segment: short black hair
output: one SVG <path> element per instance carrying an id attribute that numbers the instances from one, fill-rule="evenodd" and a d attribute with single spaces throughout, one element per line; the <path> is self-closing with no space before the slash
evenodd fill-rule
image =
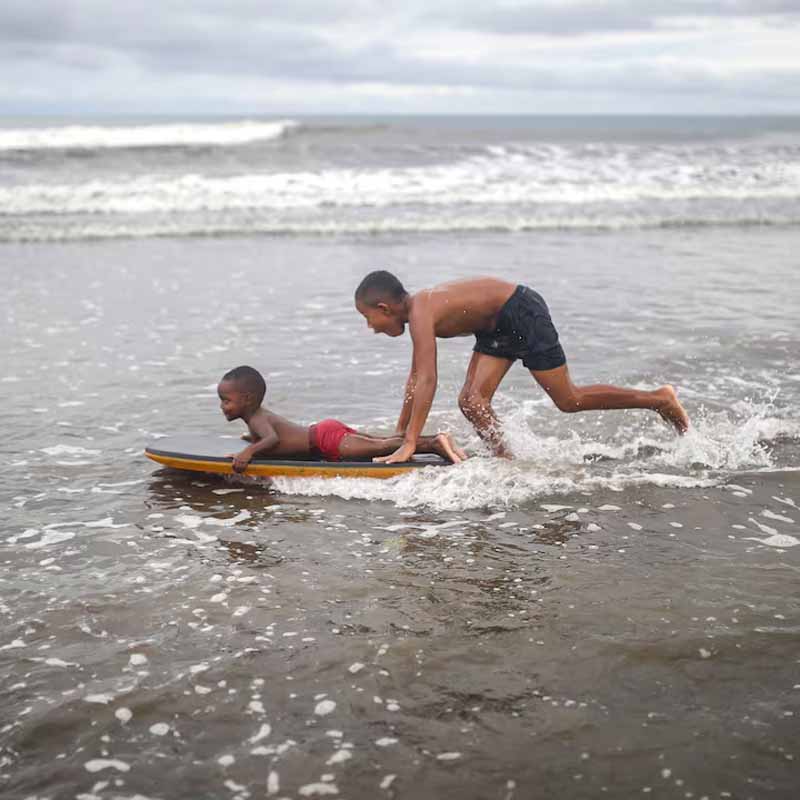
<path id="1" fill-rule="evenodd" d="M 378 302 L 387 299 L 397 303 L 402 300 L 409 294 L 397 277 L 385 270 L 378 270 L 370 273 L 363 279 L 357 288 L 355 294 L 355 302 L 362 302 L 370 306 L 375 306 Z"/>
<path id="2" fill-rule="evenodd" d="M 235 368 L 229 371 L 222 377 L 222 381 L 229 381 L 237 383 L 246 391 L 255 395 L 260 405 L 263 400 L 266 390 L 266 385 L 263 377 L 257 370 L 249 366 L 243 365 Z"/>

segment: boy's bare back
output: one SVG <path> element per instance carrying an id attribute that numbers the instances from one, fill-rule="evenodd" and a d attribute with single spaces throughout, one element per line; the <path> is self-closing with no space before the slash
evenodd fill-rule
<path id="1" fill-rule="evenodd" d="M 279 440 L 270 451 L 270 456 L 279 456 L 287 454 L 297 455 L 310 452 L 309 433 L 308 426 L 298 425 L 262 406 L 246 421 L 251 441 L 258 441 L 264 437 L 265 433 L 272 430 L 277 434 Z"/>
<path id="2" fill-rule="evenodd" d="M 440 338 L 463 336 L 494 329 L 499 312 L 516 289 L 516 284 L 490 277 L 482 277 L 444 283 L 417 293 L 409 297 L 409 322 L 412 332 L 419 322 L 433 321 L 433 336 Z"/>
<path id="3" fill-rule="evenodd" d="M 405 460 L 412 453 L 429 413 L 438 382 L 436 339 L 475 334 L 476 341 L 459 398 L 459 406 L 483 439 L 488 442 L 497 455 L 509 455 L 490 400 L 513 363 L 519 359 L 560 410 L 567 412 L 631 408 L 646 408 L 656 411 L 680 433 L 686 432 L 689 424 L 688 416 L 678 400 L 673 387 L 666 385 L 652 391 L 626 389 L 604 384 L 577 386 L 571 382 L 564 352 L 544 298 L 531 288 L 490 277 L 484 277 L 447 283 L 410 295 L 394 274 L 378 269 L 364 277 L 355 292 L 356 308 L 373 331 L 395 337 L 401 336 L 408 324 L 413 344 L 412 360 L 396 431 L 404 435 L 403 445 L 386 460 L 390 463 Z"/>

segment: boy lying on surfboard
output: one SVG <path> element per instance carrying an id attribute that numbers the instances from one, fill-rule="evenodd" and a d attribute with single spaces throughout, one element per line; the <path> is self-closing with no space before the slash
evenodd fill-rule
<path id="1" fill-rule="evenodd" d="M 377 437 L 359 432 L 334 419 L 327 419 L 309 427 L 294 423 L 262 406 L 266 390 L 265 381 L 258 371 L 248 366 L 239 366 L 226 373 L 218 385 L 221 410 L 228 421 L 242 419 L 248 427 L 248 433 L 244 438 L 252 443 L 237 454 L 232 454 L 234 471 L 242 472 L 256 455 L 268 455 L 274 457 L 293 457 L 306 455 L 330 461 L 370 459 L 394 453 L 403 443 L 403 436 Z M 460 462 L 467 457 L 447 433 L 439 433 L 433 436 L 420 436 L 412 453 L 434 453 L 454 463 Z"/>
<path id="2" fill-rule="evenodd" d="M 497 456 L 511 457 L 490 401 L 509 368 L 518 358 L 561 411 L 568 412 L 608 409 L 646 408 L 656 411 L 682 435 L 689 427 L 688 417 L 670 384 L 651 391 L 604 385 L 576 386 L 571 380 L 564 353 L 544 299 L 531 288 L 490 277 L 454 281 L 410 294 L 392 273 L 377 270 L 366 276 L 355 291 L 355 305 L 374 332 L 400 337 L 408 324 L 413 344 L 413 356 L 402 407 L 396 430 L 403 443 L 389 456 L 376 459 L 388 463 L 403 462 L 413 453 L 433 400 L 437 382 L 437 339 L 475 334 L 476 342 L 459 400 L 460 409 Z"/>

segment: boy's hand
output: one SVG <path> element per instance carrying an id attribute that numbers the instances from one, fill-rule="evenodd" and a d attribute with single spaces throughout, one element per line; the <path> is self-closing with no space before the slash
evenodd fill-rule
<path id="1" fill-rule="evenodd" d="M 375 462 L 386 463 L 395 463 L 408 461 L 414 453 L 416 448 L 413 445 L 405 443 L 389 456 L 376 457 L 372 460 Z"/>
<path id="2" fill-rule="evenodd" d="M 232 467 L 235 473 L 243 473 L 246 469 L 251 459 L 251 457 L 246 450 L 236 454 L 230 454 L 230 456 L 233 460 Z"/>

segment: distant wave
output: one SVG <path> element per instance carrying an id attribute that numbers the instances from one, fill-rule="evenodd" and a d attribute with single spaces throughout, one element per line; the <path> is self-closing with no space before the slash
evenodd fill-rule
<path id="1" fill-rule="evenodd" d="M 38 182 L 0 188 L 0 214 L 132 214 L 259 209 L 285 210 L 349 208 L 505 206 L 513 216 L 515 208 L 579 207 L 594 204 L 631 204 L 646 210 L 648 203 L 727 200 L 740 201 L 771 199 L 800 200 L 800 154 L 753 152 L 745 147 L 716 150 L 593 148 L 542 146 L 524 148 L 490 147 L 485 154 L 440 164 L 368 168 L 332 168 L 310 171 L 256 172 L 225 176 L 186 174 L 173 177 L 150 175 L 54 184 Z M 217 141 L 246 134 L 239 123 L 224 134 L 212 125 Z M 274 137 L 292 122 L 268 123 Z M 193 130 L 194 141 L 202 141 L 202 131 Z M 264 124 L 253 123 L 265 136 Z"/>
<path id="2" fill-rule="evenodd" d="M 82 149 L 89 150 L 111 148 L 143 148 L 214 145 L 225 146 L 246 144 L 255 141 L 279 138 L 298 124 L 292 120 L 280 120 L 268 122 L 245 121 L 210 124 L 185 123 L 181 124 L 116 126 L 70 126 L 22 129 L 0 129 L 0 151 L 20 150 L 27 151 L 50 149 Z"/>
<path id="3" fill-rule="evenodd" d="M 103 220 L 56 220 L 52 218 L 21 221 L 0 217 L 0 242 L 48 242 L 117 239 L 172 238 L 209 238 L 231 236 L 375 236 L 399 234 L 498 233 L 510 234 L 540 231 L 602 231 L 648 229 L 731 227 L 800 227 L 800 213 L 792 215 L 766 217 L 761 215 L 689 217 L 677 215 L 671 218 L 623 215 L 599 217 L 576 216 L 572 217 L 510 218 L 506 215 L 440 218 L 421 215 L 411 218 L 384 217 L 372 220 L 311 220 L 298 222 L 265 219 L 239 218 L 172 219 L 166 218 L 146 222 L 110 218 Z"/>
<path id="4" fill-rule="evenodd" d="M 800 186 L 660 185 L 629 183 L 625 185 L 551 185 L 546 188 L 509 184 L 483 184 L 476 180 L 461 183 L 432 174 L 429 180 L 396 180 L 369 175 L 311 173 L 216 178 L 188 175 L 175 179 L 143 178 L 117 182 L 97 180 L 74 186 L 37 184 L 0 190 L 0 215 L 23 214 L 146 214 L 156 212 L 191 213 L 201 211 L 268 210 L 279 211 L 349 209 L 382 209 L 413 206 L 434 208 L 505 207 L 513 216 L 515 209 L 568 207 L 577 208 L 601 204 L 611 204 L 646 207 L 647 203 L 703 201 L 800 200 Z"/>
<path id="5" fill-rule="evenodd" d="M 722 225 L 796 225 L 800 219 L 800 150 L 789 148 L 763 148 L 749 145 L 725 146 L 515 145 L 489 146 L 477 154 L 429 165 L 334 167 L 288 171 L 253 171 L 230 175 L 200 174 L 81 174 L 81 179 L 48 183 L 40 171 L 35 180 L 0 187 L 0 240 L 16 241 L 163 236 L 192 236 L 237 234 L 312 235 L 411 232 L 506 231 L 561 229 L 612 229 Z M 274 136 L 293 122 L 269 123 Z M 231 130 L 241 137 L 245 123 L 238 123 Z"/>

